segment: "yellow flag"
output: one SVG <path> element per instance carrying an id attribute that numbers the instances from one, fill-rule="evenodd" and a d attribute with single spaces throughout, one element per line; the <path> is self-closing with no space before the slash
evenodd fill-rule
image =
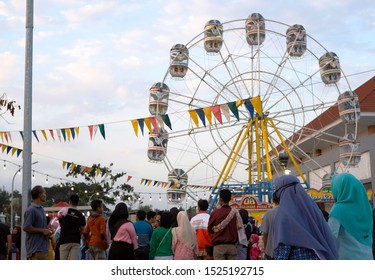
<path id="1" fill-rule="evenodd" d="M 47 141 L 47 136 L 45 130 L 41 130 L 42 134 L 46 141 Z"/>
<path id="2" fill-rule="evenodd" d="M 189 110 L 189 113 L 191 118 L 196 126 L 197 128 L 199 125 L 198 120 L 198 116 L 196 110 Z"/>
<path id="3" fill-rule="evenodd" d="M 133 128 L 134 131 L 137 137 L 138 137 L 138 122 L 135 118 L 135 120 L 131 120 L 131 121 Z"/>
<path id="4" fill-rule="evenodd" d="M 148 118 L 144 118 L 144 122 L 146 126 L 148 129 L 149 133 L 152 133 L 152 129 L 150 119 Z"/>
<path id="5" fill-rule="evenodd" d="M 212 114 L 211 107 L 205 107 L 207 108 L 203 108 L 204 113 L 210 125 L 212 125 Z"/>
<path id="6" fill-rule="evenodd" d="M 261 117 L 263 116 L 262 107 L 260 96 L 258 96 L 251 98 L 250 101 L 253 106 L 255 110 L 260 116 Z"/>

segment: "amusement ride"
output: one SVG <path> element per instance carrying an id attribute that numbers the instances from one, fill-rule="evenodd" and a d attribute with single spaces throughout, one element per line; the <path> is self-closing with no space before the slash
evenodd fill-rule
<path id="1" fill-rule="evenodd" d="M 163 78 L 151 86 L 149 92 L 149 112 L 154 118 L 164 119 L 167 115 L 171 125 L 166 126 L 159 122 L 149 135 L 148 154 L 149 160 L 156 163 L 164 163 L 168 171 L 168 179 L 171 184 L 167 191 L 168 203 L 182 203 L 187 194 L 195 199 L 196 195 L 191 195 L 195 188 L 204 187 L 211 191 L 210 210 L 215 206 L 220 188 L 230 188 L 234 194 L 252 194 L 258 201 L 271 202 L 273 190 L 272 178 L 288 171 L 297 176 L 306 188 L 321 187 L 321 182 L 329 180 L 331 173 L 324 174 L 319 182 L 310 182 L 306 176 L 307 171 L 321 167 L 317 158 L 321 150 L 339 146 L 339 167 L 341 172 L 359 163 L 361 155 L 357 132 L 360 110 L 357 96 L 351 88 L 341 67 L 338 55 L 327 49 L 309 34 L 303 26 L 298 24 L 291 25 L 264 18 L 260 13 L 251 13 L 248 18 L 221 22 L 217 20 L 209 20 L 200 33 L 188 42 L 173 45 L 170 50 L 169 66 Z"/>

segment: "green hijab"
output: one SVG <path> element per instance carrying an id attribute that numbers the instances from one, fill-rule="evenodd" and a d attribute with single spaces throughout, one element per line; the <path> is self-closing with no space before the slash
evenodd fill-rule
<path id="1" fill-rule="evenodd" d="M 333 176 L 331 183 L 331 189 L 333 196 L 336 200 L 336 201 L 330 213 L 330 217 L 336 218 L 348 233 L 361 243 L 370 247 L 372 243 L 372 233 L 373 227 L 372 212 L 365 188 L 361 182 L 350 173 L 341 173 Z"/>

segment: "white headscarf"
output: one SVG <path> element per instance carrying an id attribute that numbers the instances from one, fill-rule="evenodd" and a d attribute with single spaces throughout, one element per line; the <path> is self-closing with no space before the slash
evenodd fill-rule
<path id="1" fill-rule="evenodd" d="M 177 216 L 177 227 L 172 229 L 175 233 L 178 240 L 184 244 L 189 248 L 194 249 L 195 246 L 197 246 L 196 234 L 195 231 L 191 225 L 186 212 L 184 211 L 180 211 Z"/>

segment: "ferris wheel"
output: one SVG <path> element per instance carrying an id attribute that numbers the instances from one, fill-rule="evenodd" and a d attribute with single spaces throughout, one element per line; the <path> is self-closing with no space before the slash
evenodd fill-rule
<path id="1" fill-rule="evenodd" d="M 342 171 L 359 163 L 361 155 L 357 138 L 357 128 L 360 112 L 357 96 L 350 86 L 341 67 L 338 55 L 325 47 L 310 35 L 302 25 L 296 24 L 291 25 L 267 19 L 258 13 L 252 13 L 248 18 L 229 21 L 209 20 L 202 28 L 201 32 L 188 42 L 173 45 L 170 50 L 170 63 L 164 77 L 150 87 L 149 110 L 152 116 L 162 117 L 168 114 L 172 130 L 162 125 L 149 134 L 148 158 L 152 161 L 166 164 L 169 180 L 177 186 L 171 189 L 172 200 L 176 200 L 187 185 L 210 186 L 214 190 L 221 186 L 232 186 L 258 195 L 260 199 L 269 196 L 272 190 L 271 182 L 273 177 L 289 169 L 308 186 L 315 184 L 308 179 L 309 171 L 323 169 L 318 156 L 338 145 L 340 150 L 335 168 Z"/>

